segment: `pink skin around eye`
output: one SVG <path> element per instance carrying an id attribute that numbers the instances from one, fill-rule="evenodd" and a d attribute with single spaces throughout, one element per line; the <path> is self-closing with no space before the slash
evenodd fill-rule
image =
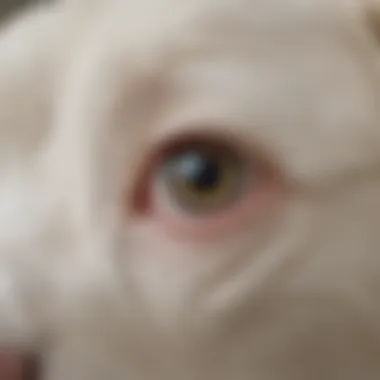
<path id="1" fill-rule="evenodd" d="M 246 173 L 255 179 L 251 180 L 247 187 L 236 200 L 230 206 L 207 215 L 191 214 L 173 206 L 167 196 L 159 193 L 154 183 L 157 164 L 152 164 L 153 160 L 146 166 L 142 176 L 137 182 L 133 192 L 133 207 L 137 215 L 149 219 L 158 228 L 175 239 L 199 241 L 211 240 L 242 229 L 246 226 L 259 221 L 262 216 L 276 206 L 281 197 L 282 189 L 280 181 L 273 175 L 273 171 L 269 169 L 257 176 L 257 173 Z"/>
<path id="2" fill-rule="evenodd" d="M 236 200 L 232 205 L 225 209 L 208 215 L 193 215 L 174 208 L 166 202 L 162 202 L 158 197 L 153 196 L 152 200 L 151 217 L 154 218 L 154 222 L 169 235 L 182 240 L 207 240 L 214 239 L 244 228 L 245 225 L 252 223 L 274 206 L 279 197 L 279 187 L 274 181 L 266 179 L 261 182 L 254 183 L 246 192 L 242 193 L 241 198 Z"/>
<path id="3" fill-rule="evenodd" d="M 247 160 L 255 163 L 255 169 L 247 171 L 248 184 L 234 202 L 227 207 L 217 212 L 211 212 L 207 214 L 192 214 L 173 205 L 167 194 L 158 191 L 156 181 L 157 172 L 165 160 L 167 149 L 165 147 L 149 157 L 140 170 L 141 175 L 137 179 L 132 190 L 132 207 L 137 216 L 146 219 L 159 229 L 174 239 L 198 241 L 212 240 L 243 229 L 257 221 L 277 205 L 281 197 L 283 190 L 282 182 L 277 176 L 273 167 L 259 158 L 254 157 L 250 154 L 245 155 Z M 186 142 L 179 144 L 175 141 L 169 145 L 177 150 L 187 146 Z M 243 145 L 222 144 L 221 146 L 227 148 L 238 148 Z M 209 139 L 210 146 L 217 145 L 214 139 Z"/>

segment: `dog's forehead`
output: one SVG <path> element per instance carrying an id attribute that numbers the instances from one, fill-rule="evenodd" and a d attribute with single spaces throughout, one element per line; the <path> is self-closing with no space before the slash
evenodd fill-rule
<path id="1" fill-rule="evenodd" d="M 193 26 L 197 28 L 203 24 L 210 24 L 221 22 L 224 27 L 236 24 L 249 26 L 255 29 L 263 28 L 267 30 L 274 29 L 301 27 L 305 28 L 316 23 L 321 24 L 336 23 L 339 18 L 350 16 L 365 8 L 365 4 L 372 0 L 231 0 L 194 0 L 190 2 L 183 0 L 142 0 L 135 2 L 121 0 L 99 1 L 99 4 L 103 2 L 102 13 L 112 15 L 110 19 L 114 25 L 121 21 L 124 28 L 131 29 L 163 31 L 172 25 L 181 25 L 185 28 Z"/>
<path id="2" fill-rule="evenodd" d="M 341 173 L 366 170 L 380 163 L 380 136 L 377 88 L 377 47 L 371 39 L 358 5 L 356 1 L 297 0 L 196 0 L 189 2 L 174 0 L 142 0 L 138 2 L 115 1 L 102 18 L 102 25 L 95 34 L 97 54 L 102 57 L 99 61 L 107 63 L 97 78 L 97 85 L 102 82 L 99 78 L 103 76 L 107 82 L 132 90 L 140 77 L 143 83 L 147 73 L 163 78 L 174 87 L 166 111 L 170 120 L 175 113 L 181 125 L 181 113 L 201 118 L 219 118 L 224 124 L 268 150 L 295 176 L 317 179 Z M 169 125 L 176 125 L 165 120 L 158 120 L 149 134 L 160 133 Z M 140 128 L 141 132 L 146 133 L 146 129 Z M 118 78 L 110 81 L 113 75 Z"/>

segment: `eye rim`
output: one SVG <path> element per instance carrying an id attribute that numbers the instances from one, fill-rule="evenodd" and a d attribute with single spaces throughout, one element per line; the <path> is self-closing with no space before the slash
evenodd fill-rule
<path id="1" fill-rule="evenodd" d="M 130 194 L 131 208 L 132 214 L 137 217 L 146 217 L 151 215 L 152 207 L 150 200 L 150 187 L 146 185 L 151 183 L 155 172 L 164 163 L 167 156 L 183 150 L 186 146 L 198 144 L 208 147 L 212 145 L 219 150 L 225 150 L 231 152 L 241 162 L 247 163 L 246 167 L 249 178 L 258 177 L 263 176 L 265 182 L 278 186 L 282 181 L 278 173 L 278 169 L 274 161 L 267 156 L 260 147 L 249 142 L 231 132 L 231 133 L 215 128 L 201 130 L 198 128 L 193 130 L 188 129 L 184 132 L 167 136 L 156 143 L 152 152 L 148 154 L 139 166 Z"/>

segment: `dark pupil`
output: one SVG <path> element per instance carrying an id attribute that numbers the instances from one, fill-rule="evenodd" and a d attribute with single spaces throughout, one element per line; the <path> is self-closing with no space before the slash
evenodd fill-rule
<path id="1" fill-rule="evenodd" d="M 180 157 L 179 168 L 181 180 L 186 182 L 187 185 L 200 192 L 205 192 L 214 190 L 220 183 L 222 175 L 220 168 L 220 164 L 215 157 L 205 154 L 194 152 L 190 152 Z"/>

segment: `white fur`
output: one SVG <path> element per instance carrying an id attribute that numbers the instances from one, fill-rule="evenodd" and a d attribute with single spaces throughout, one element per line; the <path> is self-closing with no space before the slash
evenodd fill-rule
<path id="1" fill-rule="evenodd" d="M 84 1 L 81 8 L 70 4 L 53 5 L 11 23 L 0 40 L 0 253 L 0 341 L 9 344 L 30 344 L 45 350 L 46 380 L 217 380 L 374 380 L 380 378 L 380 233 L 380 80 L 379 47 L 362 1 L 316 0 L 149 0 L 131 1 L 113 0 L 102 4 L 101 11 Z M 134 215 L 130 190 L 144 160 L 160 139 L 207 125 L 216 125 L 214 133 L 232 133 L 253 148 L 258 146 L 278 167 L 280 179 L 291 187 L 278 207 L 236 232 L 208 242 L 185 241 L 163 233 L 159 222 Z"/>

